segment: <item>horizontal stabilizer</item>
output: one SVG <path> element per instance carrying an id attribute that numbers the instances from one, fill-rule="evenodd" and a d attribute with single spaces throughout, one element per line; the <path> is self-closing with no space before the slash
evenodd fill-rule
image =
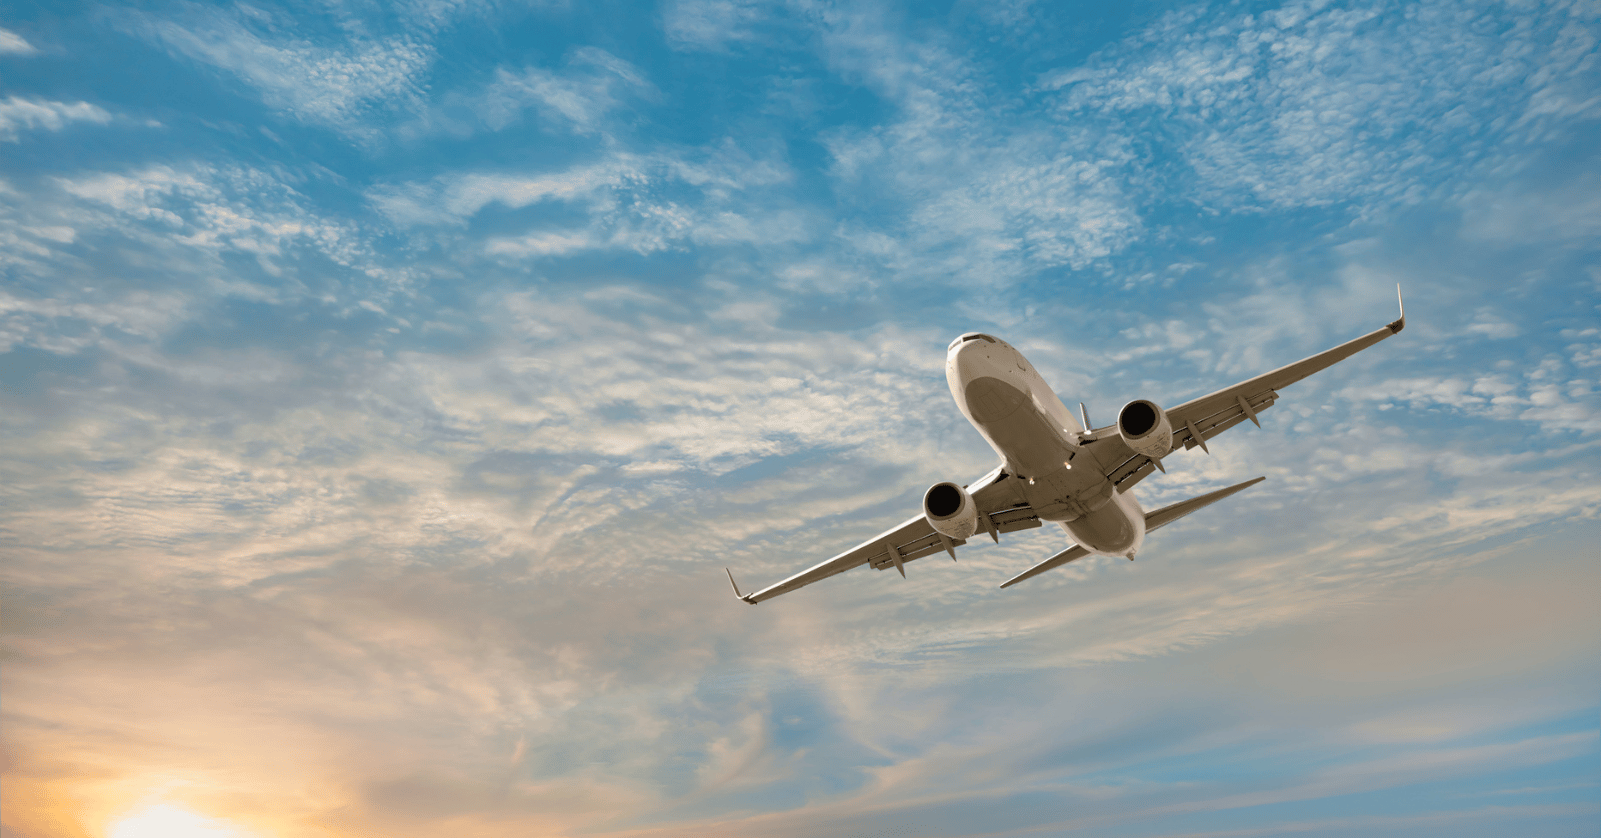
<path id="1" fill-rule="evenodd" d="M 1074 545 L 1068 549 L 1051 557 L 1003 583 L 1000 587 L 1005 588 L 1043 572 L 1050 570 L 1090 554 L 1088 550 L 1078 545 Z"/>
<path id="2" fill-rule="evenodd" d="M 1266 477 L 1260 477 L 1229 487 L 1179 502 L 1145 514 L 1145 531 L 1150 532 L 1179 519 L 1189 514 L 1263 481 Z"/>
<path id="3" fill-rule="evenodd" d="M 1248 481 L 1174 504 L 1146 514 L 1145 519 L 1146 531 L 1149 532 L 1265 480 L 1265 477 L 1259 477 Z M 1001 584 L 1002 589 L 1090 554 L 1083 546 L 1074 545 Z"/>

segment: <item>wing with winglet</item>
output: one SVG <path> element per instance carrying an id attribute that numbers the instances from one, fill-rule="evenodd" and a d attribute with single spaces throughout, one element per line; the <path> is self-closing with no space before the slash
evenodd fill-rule
<path id="1" fill-rule="evenodd" d="M 1368 334 L 1307 358 L 1166 410 L 1173 427 L 1173 450 L 1199 448 L 1209 453 L 1205 442 L 1247 419 L 1260 426 L 1257 415 L 1277 402 L 1278 391 L 1361 351 L 1401 331 L 1405 325 L 1404 307 L 1398 319 Z M 1113 424 L 1087 434 L 1087 445 L 1103 464 L 1116 463 L 1107 474 L 1119 492 L 1126 491 L 1160 466 L 1157 461 L 1128 449 Z"/>

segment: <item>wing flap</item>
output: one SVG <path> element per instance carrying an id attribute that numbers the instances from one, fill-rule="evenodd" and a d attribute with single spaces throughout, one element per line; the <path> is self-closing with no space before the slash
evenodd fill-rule
<path id="1" fill-rule="evenodd" d="M 1117 491 L 1124 492 L 1156 469 L 1156 465 L 1154 461 L 1142 455 L 1134 455 L 1116 468 L 1109 477 Z"/>
<path id="2" fill-rule="evenodd" d="M 990 517 L 998 532 L 1005 533 L 1041 527 L 1042 522 L 1028 505 L 1021 506 L 990 513 Z"/>
<path id="3" fill-rule="evenodd" d="M 1268 390 L 1251 394 L 1235 393 L 1233 399 L 1208 415 L 1196 417 L 1193 410 L 1186 412 L 1184 404 L 1170 412 L 1170 418 L 1175 427 L 1174 448 L 1182 447 L 1188 450 L 1261 412 L 1276 403 L 1278 396 L 1276 390 Z M 1200 434 L 1200 441 L 1189 432 L 1191 423 Z"/>
<path id="4" fill-rule="evenodd" d="M 895 544 L 896 551 L 902 563 L 944 551 L 944 543 L 931 528 L 929 533 L 902 544 Z M 878 571 L 895 567 L 894 557 L 889 552 L 885 545 L 879 544 L 879 553 L 868 561 L 869 565 Z M 966 539 L 950 539 L 952 547 L 966 545 Z"/>
<path id="5" fill-rule="evenodd" d="M 1041 527 L 1042 522 L 1033 512 L 1031 507 L 1024 506 L 990 513 L 991 519 L 997 532 L 1006 533 Z M 905 562 L 943 552 L 944 544 L 937 533 L 931 532 L 906 542 L 895 544 L 901 561 Z M 866 563 L 878 571 L 895 567 L 894 557 L 880 544 L 880 552 Z M 962 546 L 967 543 L 967 539 L 949 539 L 952 546 Z"/>

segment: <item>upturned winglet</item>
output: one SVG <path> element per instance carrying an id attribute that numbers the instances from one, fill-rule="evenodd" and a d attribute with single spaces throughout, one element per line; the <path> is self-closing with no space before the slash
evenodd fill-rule
<path id="1" fill-rule="evenodd" d="M 755 601 L 741 593 L 732 575 L 731 570 L 725 567 L 725 571 L 736 595 L 741 600 L 754 605 Z"/>
<path id="2" fill-rule="evenodd" d="M 1402 299 L 1400 283 L 1397 286 L 1398 306 L 1400 311 L 1400 315 L 1398 319 L 1389 324 L 1392 334 L 1400 332 L 1405 326 L 1404 302 Z"/>

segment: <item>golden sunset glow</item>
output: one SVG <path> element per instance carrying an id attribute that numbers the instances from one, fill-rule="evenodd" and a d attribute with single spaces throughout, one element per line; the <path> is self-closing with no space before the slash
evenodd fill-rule
<path id="1" fill-rule="evenodd" d="M 169 804 L 162 804 L 143 809 L 119 820 L 112 825 L 106 834 L 106 838 L 254 838 L 254 836 L 224 821 L 201 816 Z"/>

